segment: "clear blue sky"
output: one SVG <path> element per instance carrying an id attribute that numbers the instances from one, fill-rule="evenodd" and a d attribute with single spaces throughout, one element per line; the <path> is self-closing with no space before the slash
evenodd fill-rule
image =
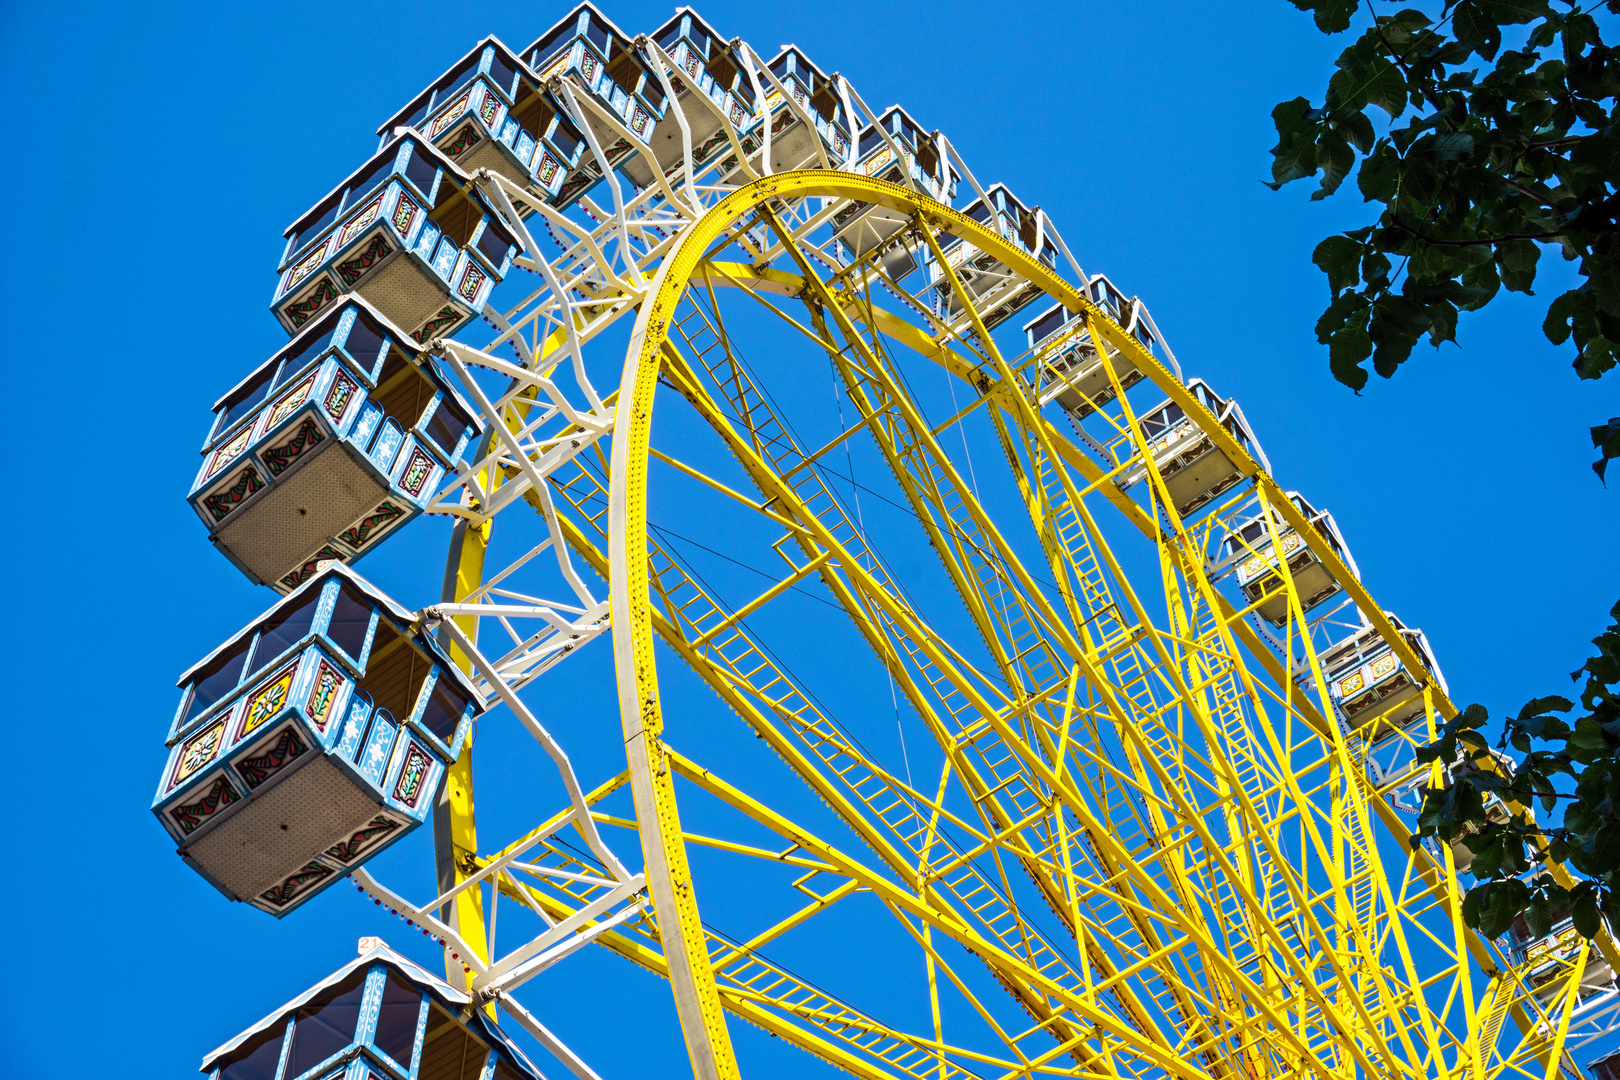
<path id="1" fill-rule="evenodd" d="M 565 11 L 564 4 L 357 3 L 312 10 L 268 5 L 5 4 L 0 10 L 0 72 L 14 115 L 6 253 L 0 271 L 11 317 L 2 351 L 8 401 L 31 441 L 10 454 L 19 487 L 6 502 L 8 710 L 12 773 L 4 791 L 10 969 L 0 984 L 0 1077 L 102 1070 L 133 1080 L 191 1075 L 201 1054 L 350 957 L 361 933 L 420 947 L 351 893 L 336 891 L 282 923 L 223 900 L 179 861 L 147 809 L 179 673 L 270 602 L 211 550 L 184 499 L 213 400 L 285 339 L 267 311 L 284 226 L 375 148 L 375 126 L 487 32 L 522 46 Z M 1367 220 L 1354 193 L 1312 205 L 1302 184 L 1275 195 L 1264 187 L 1276 101 L 1320 92 L 1343 40 L 1327 40 L 1285 2 L 1014 5 L 824 0 L 816 5 L 703 4 L 705 17 L 766 53 L 794 41 L 822 66 L 846 73 L 873 107 L 900 101 L 926 126 L 945 129 L 983 181 L 1001 180 L 1052 214 L 1081 263 L 1147 300 L 1185 368 L 1240 399 L 1283 483 L 1335 512 L 1375 596 L 1431 636 L 1457 699 L 1510 710 L 1532 695 L 1562 691 L 1620 591 L 1617 499 L 1592 477 L 1586 426 L 1620 412 L 1620 377 L 1583 385 L 1538 330 L 1545 301 L 1568 277 L 1553 257 L 1539 299 L 1508 297 L 1461 321 L 1458 346 L 1420 348 L 1393 382 L 1375 380 L 1359 398 L 1332 380 L 1311 329 L 1327 289 L 1308 257 L 1320 236 Z M 580 977 L 625 979 L 606 1020 L 555 981 L 532 1000 L 607 1077 L 686 1075 L 664 987 L 619 961 L 582 958 Z M 437 599 L 445 528 L 420 521 L 361 569 L 411 608 Z M 621 27 L 648 31 L 670 14 L 668 4 L 604 4 Z M 744 1057 L 784 1076 L 807 1065 L 745 1032 Z M 616 767 L 609 758 L 573 744 L 590 784 Z M 428 858 L 425 829 L 402 860 Z"/>

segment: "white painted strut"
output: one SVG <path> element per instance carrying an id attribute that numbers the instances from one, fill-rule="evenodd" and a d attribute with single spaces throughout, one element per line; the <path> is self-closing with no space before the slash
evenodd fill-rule
<path id="1" fill-rule="evenodd" d="M 594 1071 L 536 1018 L 524 1008 L 505 994 L 498 991 L 490 995 L 498 1002 L 502 1009 L 564 1065 L 581 1080 L 601 1080 L 598 1074 Z"/>
<path id="2" fill-rule="evenodd" d="M 602 150 L 593 129 L 576 99 L 570 81 L 563 79 L 556 82 L 571 113 L 571 118 L 585 136 L 595 160 L 610 188 L 615 205 L 615 219 L 622 243 L 621 258 L 626 272 L 639 282 L 644 278 L 634 260 L 625 213 L 622 189 L 615 171 Z"/>
<path id="3" fill-rule="evenodd" d="M 482 653 L 457 623 L 439 608 L 429 607 L 420 614 L 424 621 L 441 625 L 489 683 L 495 694 L 513 713 L 554 761 L 568 794 L 575 821 L 591 850 L 620 883 L 628 882 L 632 877 L 617 857 L 601 838 L 584 792 L 565 752 L 501 675 L 499 671 Z"/>

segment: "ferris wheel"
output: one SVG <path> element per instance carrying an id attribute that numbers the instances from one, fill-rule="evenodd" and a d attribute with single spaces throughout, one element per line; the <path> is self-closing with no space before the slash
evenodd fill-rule
<path id="1" fill-rule="evenodd" d="M 1428 641 L 1373 599 L 1331 514 L 1281 484 L 1237 401 L 1186 372 L 1144 303 L 1082 266 L 1044 211 L 971 170 L 948 139 L 896 105 L 880 112 L 792 45 L 767 59 L 685 8 L 651 34 L 631 35 L 585 4 L 521 50 L 487 37 L 379 129 L 380 148 L 290 227 L 271 309 L 291 340 L 220 399 L 190 500 L 218 550 L 281 599 L 185 675 L 154 810 L 188 862 L 226 895 L 278 916 L 352 887 L 444 946 L 443 978 L 380 945 L 206 1059 L 220 1080 L 317 1079 L 352 1061 L 400 1080 L 539 1073 L 496 1022 L 497 1010 L 582 1078 L 597 1075 L 521 998 L 528 981 L 584 948 L 605 949 L 668 981 L 694 1075 L 739 1076 L 731 1033 L 739 1019 L 857 1077 L 1620 1077 L 1613 1062 L 1620 956 L 1608 931 L 1589 944 L 1567 924 L 1486 941 L 1465 926 L 1455 875 L 1473 859 L 1467 846 L 1412 842 L 1421 795 L 1473 764 L 1415 761 L 1454 707 Z M 475 828 L 477 718 L 527 731 L 561 802 L 525 832 L 493 840 Z M 423 513 L 455 519 L 440 603 L 409 611 L 350 567 Z M 586 783 L 570 762 L 574 726 L 547 706 L 583 651 L 611 652 L 613 679 L 594 691 L 619 717 L 624 768 Z M 437 892 L 379 879 L 367 862 L 431 819 Z"/>

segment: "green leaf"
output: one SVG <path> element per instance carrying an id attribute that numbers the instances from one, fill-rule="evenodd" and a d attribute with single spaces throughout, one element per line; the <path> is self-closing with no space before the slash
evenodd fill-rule
<path id="1" fill-rule="evenodd" d="M 1549 934 L 1553 920 L 1551 906 L 1544 894 L 1531 897 L 1523 913 L 1530 934 L 1536 938 Z"/>
<path id="2" fill-rule="evenodd" d="M 1603 273 L 1595 268 L 1589 270 L 1588 278 L 1592 293 L 1601 311 L 1611 316 L 1620 316 L 1620 274 L 1605 266 Z"/>
<path id="3" fill-rule="evenodd" d="M 1521 722 L 1548 712 L 1567 712 L 1574 707 L 1572 702 L 1561 696 L 1551 695 L 1533 699 L 1526 703 L 1520 710 L 1516 719 Z"/>
<path id="4" fill-rule="evenodd" d="M 1477 930 L 1480 929 L 1480 922 L 1482 902 L 1486 897 L 1485 886 L 1479 886 L 1467 892 L 1462 905 L 1462 914 L 1465 924 Z"/>
<path id="5" fill-rule="evenodd" d="M 1462 272 L 1466 265 L 1458 256 L 1453 248 L 1427 244 L 1420 241 L 1419 249 L 1409 260 L 1407 284 L 1402 290 L 1421 304 L 1436 292 L 1421 288 L 1447 282 L 1456 274 Z"/>
<path id="6" fill-rule="evenodd" d="M 1392 375 L 1398 366 L 1409 358 L 1412 348 L 1428 323 L 1426 316 L 1406 298 L 1401 296 L 1384 296 L 1374 310 L 1369 333 L 1377 348 L 1373 357 L 1375 370 L 1385 377 Z"/>
<path id="7" fill-rule="evenodd" d="M 1389 203 L 1394 199 L 1399 186 L 1401 161 L 1387 138 L 1379 141 L 1369 156 L 1364 159 L 1358 174 L 1358 185 L 1364 197 L 1364 201 Z"/>
<path id="8" fill-rule="evenodd" d="M 1392 120 L 1405 111 L 1411 90 L 1402 72 L 1384 52 L 1382 44 L 1370 30 L 1366 38 L 1343 53 L 1337 62 L 1340 69 L 1329 81 L 1330 96 L 1336 92 L 1348 108 L 1358 111 L 1368 105 L 1375 105 L 1384 110 Z"/>
<path id="9" fill-rule="evenodd" d="M 1346 114 L 1335 124 L 1336 130 L 1362 154 L 1368 153 L 1374 145 L 1375 135 L 1371 120 L 1363 112 L 1353 111 Z"/>
<path id="10" fill-rule="evenodd" d="M 1359 267 L 1364 246 L 1346 235 L 1330 236 L 1320 243 L 1313 252 L 1312 260 L 1328 277 L 1331 291 L 1335 297 L 1343 290 L 1354 287 L 1359 279 Z"/>
<path id="11" fill-rule="evenodd" d="M 1354 325 L 1345 327 L 1334 333 L 1329 343 L 1330 351 L 1330 369 L 1336 380 L 1358 392 L 1367 383 L 1368 373 L 1359 366 L 1371 354 L 1373 342 L 1366 329 Z"/>
<path id="12" fill-rule="evenodd" d="M 1605 338 L 1589 338 L 1583 342 L 1579 341 L 1582 336 L 1579 326 L 1575 335 L 1582 348 L 1572 364 L 1579 378 L 1586 379 L 1595 379 L 1614 367 L 1616 362 L 1620 360 L 1615 343 Z"/>
<path id="13" fill-rule="evenodd" d="M 1571 746 L 1585 750 L 1601 750 L 1607 747 L 1607 739 L 1601 726 L 1589 718 L 1583 718 L 1577 722 L 1575 731 L 1568 741 Z"/>
<path id="14" fill-rule="evenodd" d="M 1474 834 L 1466 836 L 1462 843 L 1473 856 L 1469 872 L 1479 878 L 1493 878 L 1504 870 L 1513 871 L 1510 864 L 1508 838 L 1497 833 L 1492 835 Z"/>
<path id="15" fill-rule="evenodd" d="M 1370 304 L 1367 298 L 1359 292 L 1347 291 L 1333 299 L 1318 321 L 1315 328 L 1318 342 L 1325 345 L 1330 344 L 1333 336 L 1344 326 L 1352 324 L 1364 327 L 1367 322 Z"/>
<path id="16" fill-rule="evenodd" d="M 1545 741 L 1566 740 L 1571 730 L 1568 724 L 1552 716 L 1538 715 L 1510 722 L 1512 730 L 1522 732 L 1528 737 Z"/>
<path id="17" fill-rule="evenodd" d="M 1483 15 L 1473 2 L 1466 0 L 1456 8 L 1452 18 L 1453 33 L 1457 40 L 1465 45 L 1469 52 L 1475 52 L 1486 61 L 1493 59 L 1501 43 L 1501 34 L 1496 23 Z M 1467 60 L 1465 55 L 1458 63 Z"/>
<path id="18" fill-rule="evenodd" d="M 1272 116 L 1279 138 L 1277 145 L 1272 149 L 1273 161 L 1272 168 L 1273 182 L 1267 185 L 1275 190 L 1284 184 L 1316 174 L 1317 168 L 1316 142 L 1319 122 L 1307 118 L 1312 111 L 1309 101 L 1302 96 L 1289 101 L 1280 103 L 1272 110 Z"/>
<path id="19" fill-rule="evenodd" d="M 1476 5 L 1484 17 L 1499 25 L 1515 25 L 1527 23 L 1550 14 L 1550 7 L 1542 0 L 1475 0 Z"/>
<path id="20" fill-rule="evenodd" d="M 1316 25 L 1322 32 L 1330 34 L 1338 33 L 1347 29 L 1358 5 L 1358 0 L 1291 0 L 1299 10 L 1313 12 Z"/>
<path id="21" fill-rule="evenodd" d="M 1421 145 L 1421 149 L 1433 161 L 1455 161 L 1464 159 L 1471 155 L 1474 149 L 1474 137 L 1466 132 L 1441 132 L 1433 135 Z"/>
<path id="22" fill-rule="evenodd" d="M 1401 204 L 1415 225 L 1424 225 L 1432 209 L 1440 202 L 1440 180 L 1433 163 L 1427 156 L 1417 152 L 1413 152 L 1401 159 Z"/>
<path id="23" fill-rule="evenodd" d="M 1334 193 L 1348 176 L 1355 164 L 1355 152 L 1345 140 L 1336 133 L 1329 132 L 1320 139 L 1317 149 L 1317 160 L 1323 175 L 1319 188 L 1311 194 L 1311 201 L 1318 201 Z"/>
<path id="24" fill-rule="evenodd" d="M 1599 479 L 1606 484 L 1606 468 L 1609 460 L 1620 457 L 1620 417 L 1612 417 L 1607 424 L 1590 428 L 1590 434 L 1594 448 L 1600 449 L 1603 455 L 1591 465 Z"/>
<path id="25" fill-rule="evenodd" d="M 1515 919 L 1530 902 L 1529 890 L 1525 883 L 1516 879 L 1485 882 L 1471 890 L 1464 904 L 1464 919 L 1487 937 L 1499 937 L 1507 931 Z"/>
<path id="26" fill-rule="evenodd" d="M 1393 121 L 1406 110 L 1412 91 L 1400 69 L 1391 62 L 1384 61 L 1382 67 L 1375 71 L 1361 92 L 1367 102 L 1383 109 Z"/>
<path id="27" fill-rule="evenodd" d="M 1553 300 L 1549 307 L 1543 325 L 1544 334 L 1552 344 L 1562 344 L 1570 338 L 1574 318 L 1582 305 L 1584 299 L 1578 290 L 1570 290 Z"/>
<path id="28" fill-rule="evenodd" d="M 1362 257 L 1361 268 L 1362 277 L 1369 285 L 1380 284 L 1387 285 L 1392 265 L 1386 255 L 1376 249 L 1368 248 Z"/>
<path id="29" fill-rule="evenodd" d="M 1431 318 L 1431 328 L 1429 334 L 1431 344 L 1437 346 L 1444 342 L 1455 342 L 1455 335 L 1458 310 L 1453 304 L 1445 300 L 1435 300 L 1427 307 Z"/>
<path id="30" fill-rule="evenodd" d="M 1320 179 L 1312 200 L 1334 193 L 1354 174 L 1365 201 L 1382 205 L 1367 237 L 1348 232 L 1319 244 L 1312 259 L 1329 278 L 1331 303 L 1316 324 L 1336 379 L 1360 389 L 1372 370 L 1387 377 L 1409 358 L 1417 340 L 1455 341 L 1459 314 L 1488 307 L 1504 289 L 1532 295 L 1539 270 L 1540 244 L 1532 240 L 1491 241 L 1494 236 L 1550 235 L 1583 281 L 1547 307 L 1542 330 L 1555 345 L 1573 342 L 1576 375 L 1593 380 L 1620 366 L 1620 198 L 1613 196 L 1613 177 L 1620 175 L 1620 125 L 1615 125 L 1614 89 L 1620 51 L 1602 42 L 1597 10 L 1620 14 L 1620 0 L 1602 0 L 1589 11 L 1577 0 L 1555 13 L 1549 0 L 1453 0 L 1437 8 L 1380 14 L 1338 54 L 1320 106 L 1302 97 L 1276 106 L 1271 187 L 1309 176 Z M 1345 31 L 1356 17 L 1353 0 L 1292 0 L 1329 32 Z M 1562 738 L 1569 725 L 1550 718 L 1504 731 L 1501 746 Z M 1588 702 L 1610 741 L 1620 740 L 1620 696 L 1604 688 Z M 1571 744 L 1546 770 L 1573 775 L 1612 750 Z M 1593 469 L 1601 477 L 1620 452 L 1620 433 L 1603 428 Z M 1620 887 L 1620 827 L 1601 858 L 1611 858 Z M 1511 49 L 1503 50 L 1503 27 L 1528 24 Z M 1369 107 L 1383 108 L 1390 122 L 1381 138 Z M 1606 662 L 1620 672 L 1619 636 Z M 1620 804 L 1619 770 L 1612 796 Z"/>
<path id="31" fill-rule="evenodd" d="M 1466 270 L 1460 279 L 1468 295 L 1458 304 L 1462 309 L 1472 311 L 1484 307 L 1495 297 L 1501 286 L 1500 276 L 1494 263 L 1488 260 Z"/>
<path id="32" fill-rule="evenodd" d="M 1423 35 L 1430 25 L 1430 17 L 1420 10 L 1409 8 L 1378 19 L 1383 38 L 1391 44 L 1397 46 L 1409 45 Z M 1408 50 L 1402 49 L 1403 54 Z"/>
<path id="33" fill-rule="evenodd" d="M 1496 246 L 1496 260 L 1501 269 L 1502 284 L 1510 290 L 1531 295 L 1540 253 L 1539 246 L 1533 241 L 1525 239 L 1505 242 Z"/>
<path id="34" fill-rule="evenodd" d="M 1452 825 L 1455 820 L 1455 799 L 1451 788 L 1430 789 L 1425 793 L 1424 800 L 1419 812 L 1418 819 L 1420 830 L 1426 834 L 1432 834 L 1444 826 Z"/>
<path id="35" fill-rule="evenodd" d="M 1595 937 L 1601 925 L 1601 921 L 1595 895 L 1588 890 L 1583 890 L 1576 897 L 1571 916 L 1574 927 L 1586 940 Z"/>

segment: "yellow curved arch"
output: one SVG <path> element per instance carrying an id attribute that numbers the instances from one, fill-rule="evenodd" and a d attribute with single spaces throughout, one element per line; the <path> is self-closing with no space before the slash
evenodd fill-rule
<path id="1" fill-rule="evenodd" d="M 649 885 L 681 1024 L 695 1077 L 717 1080 L 739 1076 L 707 950 L 681 834 L 672 767 L 665 755 L 646 556 L 648 540 L 647 491 L 652 407 L 671 325 L 684 294 L 693 282 L 743 286 L 792 295 L 804 286 L 803 277 L 767 268 L 704 261 L 712 244 L 755 208 L 775 198 L 824 197 L 859 200 L 912 216 L 934 229 L 955 234 L 994 257 L 1086 321 L 1099 345 L 1128 352 L 1133 363 L 1194 417 L 1234 463 L 1264 489 L 1267 499 L 1311 546 L 1358 605 L 1373 618 L 1410 671 L 1423 668 L 1335 552 L 1316 537 L 1272 478 L 1201 406 L 1175 376 L 1076 289 L 1014 243 L 956 211 L 901 186 L 848 173 L 806 170 L 770 176 L 737 189 L 686 230 L 656 272 L 631 333 L 617 399 L 610 484 L 609 535 L 610 590 L 616 682 L 630 777 Z M 965 378 L 979 366 L 899 317 L 877 311 L 885 332 Z M 1103 490 L 1145 533 L 1167 541 L 1157 521 L 1110 486 Z M 1002 394 L 1021 422 L 1051 432 L 1022 394 Z M 1438 712 L 1449 716 L 1455 709 L 1432 687 Z M 1002 388 L 1014 385 L 998 354 Z"/>
<path id="2" fill-rule="evenodd" d="M 1084 302 L 1075 291 L 1009 243 L 957 212 L 895 184 L 845 173 L 807 170 L 770 176 L 737 189 L 685 230 L 674 252 L 661 263 L 633 327 L 622 375 L 614 426 L 609 519 L 613 645 L 620 714 L 647 878 L 680 1020 L 695 1077 L 705 1080 L 728 1080 L 739 1075 L 707 951 L 681 834 L 672 773 L 664 757 L 649 585 L 646 577 L 647 483 L 652 408 L 662 356 L 676 308 L 710 245 L 733 223 L 772 197 L 826 197 L 855 199 L 938 220 L 1019 271 L 1079 312 Z"/>
<path id="3" fill-rule="evenodd" d="M 858 200 L 920 217 L 935 227 L 965 238 L 1097 326 L 1103 319 L 1100 310 L 1025 251 L 963 214 L 897 184 L 842 172 L 803 170 L 766 177 L 737 189 L 686 229 L 674 251 L 660 264 L 632 330 L 620 383 L 613 435 L 609 519 L 610 598 L 616 683 L 631 786 L 649 886 L 682 1029 L 695 1077 L 705 1080 L 728 1080 L 739 1074 L 711 968 L 683 844 L 671 767 L 665 759 L 647 570 L 647 482 L 652 406 L 670 326 L 688 285 L 711 274 L 699 268 L 709 247 L 734 223 L 771 198 L 825 197 Z M 908 345 L 965 375 L 973 367 L 939 342 L 930 342 L 915 328 L 896 318 L 892 329 L 905 335 Z M 729 275 L 716 267 L 715 275 L 766 282 L 786 289 L 803 280 L 771 269 L 738 268 Z M 1199 407 L 1173 377 L 1121 330 L 1120 335 L 1142 355 L 1135 361 L 1166 383 L 1174 383 L 1191 408 Z"/>

